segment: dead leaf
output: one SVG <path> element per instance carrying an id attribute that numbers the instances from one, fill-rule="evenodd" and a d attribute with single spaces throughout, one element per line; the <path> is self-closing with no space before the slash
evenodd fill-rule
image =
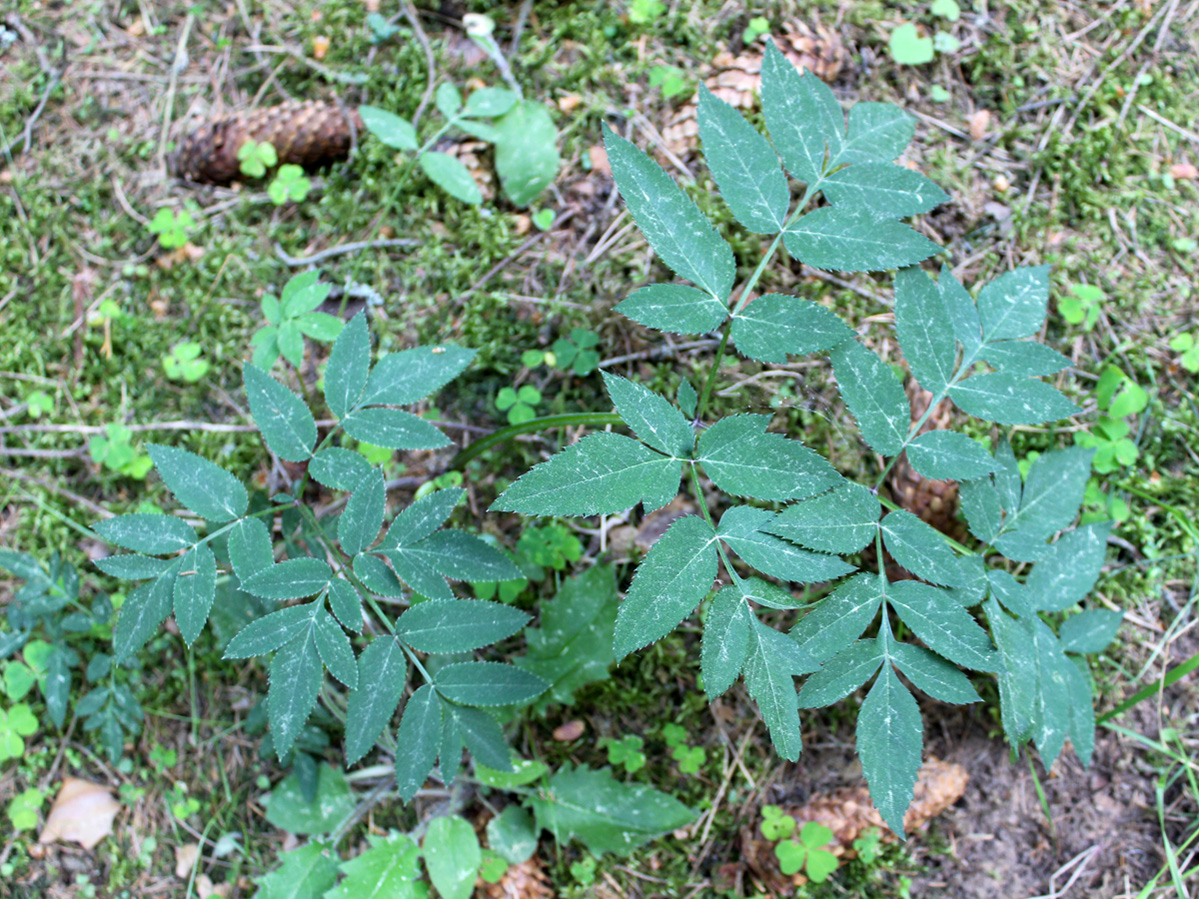
<path id="1" fill-rule="evenodd" d="M 1170 168 L 1170 173 L 1175 179 L 1182 180 L 1194 180 L 1199 177 L 1199 168 L 1192 164 L 1188 163 L 1173 164 Z"/>
<path id="2" fill-rule="evenodd" d="M 187 241 L 185 244 L 159 256 L 155 261 L 157 266 L 164 270 L 168 270 L 179 264 L 197 261 L 202 258 L 205 252 L 204 248 L 197 246 Z"/>
<path id="3" fill-rule="evenodd" d="M 77 842 L 86 849 L 92 849 L 105 837 L 111 834 L 113 821 L 121 807 L 105 786 L 68 776 L 63 780 L 61 788 L 53 804 L 39 838 L 39 843 L 50 843 L 57 840 Z"/>
<path id="4" fill-rule="evenodd" d="M 611 176 L 611 167 L 606 152 L 602 146 L 598 145 L 593 145 L 588 152 L 593 172 L 606 176 Z"/>
<path id="5" fill-rule="evenodd" d="M 210 878 L 207 875 L 201 874 L 197 876 L 195 883 L 196 892 L 198 899 L 212 899 L 212 897 L 218 897 L 218 899 L 226 899 L 230 896 L 233 884 L 228 882 L 214 886 Z"/>
<path id="6" fill-rule="evenodd" d="M 576 719 L 556 727 L 553 732 L 553 737 L 556 741 L 563 742 L 572 742 L 580 738 L 585 731 L 585 725 L 583 721 Z"/>
<path id="7" fill-rule="evenodd" d="M 982 141 L 985 137 L 989 127 L 991 119 L 991 111 L 983 109 L 974 113 L 969 119 L 969 131 L 971 138 L 975 141 Z"/>
<path id="8" fill-rule="evenodd" d="M 329 48 L 330 42 L 329 38 L 325 36 L 315 36 L 312 41 L 313 57 L 317 60 L 323 60 Z"/>
<path id="9" fill-rule="evenodd" d="M 175 851 L 176 862 L 175 873 L 176 877 L 182 880 L 188 878 L 199 857 L 201 847 L 196 842 L 176 846 Z"/>

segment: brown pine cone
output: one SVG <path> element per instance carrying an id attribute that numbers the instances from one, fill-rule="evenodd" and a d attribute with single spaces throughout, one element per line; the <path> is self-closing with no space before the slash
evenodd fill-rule
<path id="1" fill-rule="evenodd" d="M 481 899 L 551 899 L 556 895 L 540 861 L 534 856 L 520 864 L 510 865 L 502 878 L 496 883 L 490 884 L 481 880 L 477 881 L 475 895 Z"/>
<path id="2" fill-rule="evenodd" d="M 944 534 L 960 541 L 966 535 L 957 515 L 960 500 L 958 486 L 955 482 L 926 479 L 913 469 L 905 455 L 895 463 L 886 481 L 895 502 Z M 918 386 L 914 379 L 909 377 L 906 389 L 911 406 L 912 422 L 917 421 L 927 409 L 933 395 Z M 920 433 L 948 429 L 952 426 L 952 408 L 943 400 L 921 428 Z"/>
<path id="3" fill-rule="evenodd" d="M 223 185 L 242 178 L 237 153 L 245 141 L 268 142 L 275 148 L 279 163 L 312 167 L 346 158 L 350 150 L 353 134 L 362 134 L 364 126 L 356 110 L 339 108 L 336 104 L 314 101 L 290 101 L 277 106 L 257 109 L 207 122 L 184 137 L 170 160 L 171 170 L 177 176 L 193 182 Z"/>

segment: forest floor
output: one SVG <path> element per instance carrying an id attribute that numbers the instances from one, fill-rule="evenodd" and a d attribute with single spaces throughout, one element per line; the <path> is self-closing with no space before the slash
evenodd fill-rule
<path id="1" fill-rule="evenodd" d="M 1110 364 L 1148 392 L 1148 406 L 1126 419 L 1136 453 L 1095 477 L 1085 511 L 1118 518 L 1094 602 L 1126 613 L 1117 642 L 1093 662 L 1100 714 L 1156 683 L 1163 688 L 1101 724 L 1089 769 L 1068 752 L 1050 768 L 1004 744 L 994 687 L 970 708 L 925 703 L 926 753 L 962 765 L 969 779 L 963 797 L 906 843 L 845 863 L 827 883 L 795 886 L 799 896 L 1187 897 L 1199 890 L 1199 676 L 1163 686 L 1163 677 L 1198 652 L 1199 408 L 1196 404 L 1199 325 L 1199 4 L 1193 0 L 1128 0 L 1107 4 L 1040 1 L 929 3 L 673 0 L 420 4 L 421 35 L 391 0 L 264 0 L 53 3 L 19 0 L 0 23 L 0 546 L 75 566 L 85 601 L 123 589 L 88 563 L 107 552 L 88 528 L 108 515 L 172 506 L 165 486 L 143 466 L 146 443 L 182 445 L 262 487 L 281 483 L 246 415 L 240 372 L 262 318 L 259 302 L 318 257 L 326 281 L 368 288 L 324 308 L 348 316 L 367 303 L 382 348 L 450 342 L 478 350 L 474 364 L 432 412 L 461 444 L 507 424 L 494 399 L 504 387 L 536 386 L 541 414 L 609 409 L 599 375 L 521 363 L 561 338 L 596 339 L 602 367 L 663 387 L 705 371 L 715 340 L 681 340 L 661 352 L 655 335 L 612 313 L 612 307 L 662 269 L 623 211 L 600 143 L 603 122 L 650 151 L 720 225 L 730 223 L 700 154 L 693 105 L 701 81 L 743 98 L 752 121 L 761 29 L 810 62 L 843 102 L 892 101 L 918 119 L 908 160 L 953 198 L 918 223 L 966 286 L 1021 265 L 1053 264 L 1046 343 L 1072 359 L 1071 391 L 1088 412 L 1066 427 L 1014 429 L 1017 457 L 1071 441 L 1094 424 L 1093 384 Z M 20 653 L 0 662 L 0 713 L 26 704 L 38 723 L 0 763 L 0 897 L 269 896 L 258 881 L 304 839 L 268 821 L 263 799 L 289 772 L 261 748 L 252 713 L 267 686 L 264 664 L 222 658 L 226 636 L 205 634 L 191 650 L 165 629 L 144 648 L 130 677 L 146 719 L 114 762 L 73 714 L 56 728 L 39 691 L 20 690 Z M 534 862 L 543 879 L 507 896 L 758 896 L 779 886 L 747 859 L 764 804 L 792 807 L 861 781 L 845 710 L 805 713 L 801 761 L 781 762 L 740 686 L 710 707 L 698 686 L 699 637 L 686 628 L 520 725 L 516 744 L 528 757 L 600 767 L 618 759 L 599 740 L 641 736 L 646 764 L 627 779 L 673 794 L 699 813 L 698 822 L 622 857 L 542 840 Z M 259 185 L 203 188 L 169 176 L 166 156 L 186 132 L 211 116 L 297 99 L 373 105 L 411 118 L 433 83 L 502 85 L 501 73 L 461 28 L 465 13 L 489 13 L 517 83 L 553 112 L 562 164 L 555 182 L 526 209 L 511 205 L 497 188 L 489 152 L 468 135 L 452 132 L 437 146 L 467 162 L 486 199 L 468 207 L 419 176 L 397 190 L 395 152 L 362 135 L 352 158 L 312 173 L 308 197 L 276 207 Z M 843 472 L 871 466 L 818 360 L 784 366 L 795 378 L 764 378 L 757 363 L 736 362 L 714 408 L 773 413 L 776 425 L 825 450 Z M 881 275 L 830 275 L 787 260 L 759 285 L 825 301 L 854 326 L 890 322 L 891 280 Z M 93 848 L 36 840 L 64 776 L 109 787 L 120 806 Z M 358 822 L 343 835 L 343 860 L 390 826 L 411 832 L 446 805 L 434 797 L 405 810 L 378 804 L 378 771 L 350 775 Z M 466 476 L 480 510 L 563 433 L 492 448 Z M 386 460 L 401 497 L 445 471 L 454 448 Z M 888 37 L 906 21 L 940 37 L 931 63 L 898 64 Z M 319 718 L 313 756 L 341 763 L 339 725 Z M 703 760 L 683 769 L 663 728 L 678 723 Z M 453 797 L 478 826 L 494 809 L 483 789 Z M 601 548 L 593 521 L 564 522 L 588 558 Z M 183 231 L 182 246 L 165 249 L 152 227 L 163 209 Z M 95 628 L 59 636 L 86 657 L 109 633 Z M 313 382 L 329 344 L 310 341 L 301 375 Z M 176 370 L 193 343 L 208 368 L 191 380 Z M 486 525 L 509 548 L 520 538 L 515 517 Z M 22 582 L 0 573 L 0 607 L 11 604 Z M 559 577 L 551 571 L 532 592 L 550 596 Z M 570 741 L 559 728 L 582 724 L 584 736 Z M 74 671 L 72 702 L 87 689 Z"/>

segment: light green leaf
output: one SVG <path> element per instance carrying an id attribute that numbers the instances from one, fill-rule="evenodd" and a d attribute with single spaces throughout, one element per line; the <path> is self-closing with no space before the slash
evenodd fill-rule
<path id="1" fill-rule="evenodd" d="M 331 846 L 318 842 L 311 842 L 296 849 L 281 854 L 279 867 L 257 880 L 259 888 L 253 899 L 320 899 L 336 884 L 338 859 Z"/>
<path id="2" fill-rule="evenodd" d="M 1040 611 L 1053 612 L 1063 611 L 1086 597 L 1098 578 L 1106 557 L 1106 541 L 1113 525 L 1109 520 L 1081 526 L 1066 533 L 1047 550 L 1033 568 L 1026 582 L 1033 605 Z"/>
<path id="3" fill-rule="evenodd" d="M 337 887 L 324 895 L 324 899 L 418 899 L 417 885 L 421 877 L 418 860 L 419 850 L 415 842 L 405 834 L 393 832 L 385 836 L 366 834 L 369 848 L 354 858 L 340 865 L 340 871 L 345 877 Z"/>
<path id="4" fill-rule="evenodd" d="M 248 504 L 248 495 L 242 483 L 230 473 L 209 461 L 186 450 L 154 444 L 147 444 L 147 449 L 166 485 L 182 505 L 199 516 L 213 522 L 221 523 L 233 520 L 245 514 Z"/>
<path id="5" fill-rule="evenodd" d="M 387 146 L 406 151 L 416 151 L 419 147 L 416 131 L 409 122 L 387 111 L 371 106 L 359 106 L 358 111 L 366 128 Z"/>
<path id="6" fill-rule="evenodd" d="M 855 339 L 845 341 L 833 350 L 830 355 L 839 389 L 858 425 L 866 442 L 877 452 L 889 456 L 898 454 L 903 448 L 910 422 L 910 405 L 901 383 L 890 368 L 878 356 Z"/>
<path id="7" fill-rule="evenodd" d="M 982 326 L 983 337 L 986 342 L 1035 336 L 1044 323 L 1049 290 L 1049 265 L 1017 268 L 1004 274 L 984 286 L 978 295 L 977 306 Z"/>
<path id="8" fill-rule="evenodd" d="M 394 519 L 381 545 L 387 548 L 415 544 L 429 536 L 445 523 L 466 491 L 460 488 L 447 488 L 431 493 L 410 505 Z"/>
<path id="9" fill-rule="evenodd" d="M 821 190 L 832 203 L 844 206 L 869 209 L 874 215 L 885 218 L 902 218 L 926 212 L 949 200 L 949 196 L 930 180 L 919 173 L 889 162 L 865 162 L 844 168 L 825 178 L 821 183 Z M 858 103 L 853 109 L 865 104 Z"/>
<path id="10" fill-rule="evenodd" d="M 371 468 L 356 485 L 338 521 L 338 539 L 344 552 L 350 556 L 355 556 L 374 543 L 381 529 L 385 513 L 386 493 L 385 481 L 381 469 Z"/>
<path id="11" fill-rule="evenodd" d="M 886 665 L 870 690 L 859 712 L 856 735 L 858 752 L 874 805 L 894 832 L 904 837 L 904 814 L 913 797 L 913 790 L 922 761 L 923 728 L 918 706 L 913 696 L 902 684 L 890 665 Z"/>
<path id="12" fill-rule="evenodd" d="M 777 515 L 772 523 L 764 529 L 768 532 L 816 550 L 833 553 L 855 553 L 875 537 L 882 507 L 873 493 L 864 486 L 848 481 L 843 481 L 828 492 L 789 506 Z"/>
<path id="13" fill-rule="evenodd" d="M 304 357 L 304 345 L 302 333 L 296 321 L 292 319 L 287 319 L 279 327 L 277 338 L 278 347 L 284 358 L 297 368 L 302 368 Z"/>
<path id="14" fill-rule="evenodd" d="M 342 330 L 332 348 L 325 372 L 324 395 L 331 412 L 341 420 L 354 408 L 365 387 L 370 369 L 370 343 L 365 312 L 358 312 Z"/>
<path id="15" fill-rule="evenodd" d="M 825 459 L 798 441 L 765 431 L 771 418 L 766 415 L 741 414 L 723 418 L 702 433 L 698 442 L 696 457 L 712 481 L 722 490 L 733 495 L 780 501 L 805 498 L 822 492 L 843 480 Z"/>
<path id="16" fill-rule="evenodd" d="M 530 515 L 579 515 L 616 514 L 644 501 L 647 512 L 665 505 L 677 494 L 681 468 L 679 461 L 658 453 L 627 437 L 605 432 L 591 434 L 526 473 L 503 493 L 491 506 L 492 510 L 517 512 Z"/>
<path id="17" fill-rule="evenodd" d="M 441 702 L 431 684 L 425 684 L 414 692 L 407 701 L 396 737 L 395 767 L 398 793 L 403 801 L 411 800 L 427 779 L 439 752 L 442 727 L 442 713 Z"/>
<path id="18" fill-rule="evenodd" d="M 974 375 L 950 388 L 950 397 L 962 410 L 983 420 L 1012 425 L 1023 424 L 1037 424 L 1059 420 L 1083 411 L 1051 386 L 1039 380 L 1001 372 Z"/>
<path id="19" fill-rule="evenodd" d="M 812 72 L 799 72 L 778 49 L 773 40 L 768 39 L 762 66 L 762 106 L 772 140 L 787 169 L 799 180 L 813 184 L 819 180 L 825 168 L 825 157 L 836 157 L 842 149 L 845 127 L 844 115 L 831 89 Z"/>
<path id="20" fill-rule="evenodd" d="M 181 519 L 167 515 L 138 513 L 113 517 L 96 523 L 92 528 L 106 542 L 141 553 L 154 554 L 171 553 L 190 548 L 199 540 L 193 528 Z"/>
<path id="21" fill-rule="evenodd" d="M 701 83 L 698 110 L 699 129 L 705 157 L 722 196 L 739 222 L 751 231 L 764 234 L 774 234 L 782 229 L 787 213 L 790 197 L 788 186 L 777 156 L 767 140 L 731 105 L 715 96 Z"/>
<path id="22" fill-rule="evenodd" d="M 884 655 L 877 639 L 856 641 L 826 661 L 820 669 L 805 681 L 798 697 L 800 708 L 820 708 L 838 702 L 859 688 L 871 678 L 883 663 Z"/>
<path id="23" fill-rule="evenodd" d="M 1124 612 L 1100 608 L 1086 610 L 1070 617 L 1063 623 L 1060 632 L 1061 647 L 1064 651 L 1081 654 L 1094 654 L 1104 651 L 1113 640 L 1124 617 Z"/>
<path id="24" fill-rule="evenodd" d="M 453 119 L 462 108 L 462 99 L 461 94 L 457 87 L 451 82 L 446 81 L 437 86 L 434 97 L 436 108 L 448 119 Z"/>
<path id="25" fill-rule="evenodd" d="M 258 572 L 244 581 L 242 586 L 245 591 L 264 598 L 281 600 L 302 598 L 314 595 L 324 589 L 334 575 L 327 562 L 309 557 L 302 557 L 284 561 Z"/>
<path id="26" fill-rule="evenodd" d="M 800 549 L 766 532 L 776 516 L 770 511 L 744 506 L 734 506 L 725 511 L 720 520 L 718 535 L 745 562 L 769 576 L 797 583 L 810 583 L 832 580 L 855 569 L 837 557 Z"/>
<path id="27" fill-rule="evenodd" d="M 270 450 L 284 460 L 298 462 L 308 460 L 318 437 L 315 421 L 306 404 L 273 378 L 253 365 L 243 368 L 244 382 L 252 416 Z"/>
<path id="28" fill-rule="evenodd" d="M 474 829 L 468 821 L 455 815 L 434 818 L 424 837 L 422 854 L 431 880 L 442 899 L 468 899 L 473 894 L 475 881 L 482 855 Z"/>
<path id="29" fill-rule="evenodd" d="M 449 445 L 449 439 L 433 425 L 423 419 L 403 410 L 373 407 L 369 408 L 358 408 L 342 421 L 345 432 L 356 439 L 378 446 L 394 449 L 413 450 L 436 449 Z"/>
<path id="30" fill-rule="evenodd" d="M 695 819 L 694 813 L 671 796 L 644 785 L 617 781 L 609 769 L 593 770 L 585 766 L 575 767 L 566 762 L 551 778 L 547 787 L 528 799 L 539 829 L 548 829 L 561 846 L 576 837 L 594 854 L 613 852 L 623 855 L 654 838 L 685 826 Z"/>
<path id="31" fill-rule="evenodd" d="M 1034 341 L 1014 340 L 986 344 L 979 353 L 980 357 L 1003 372 L 1013 375 L 1034 376 L 1051 375 L 1073 364 L 1070 359 L 1054 350 Z"/>
<path id="32" fill-rule="evenodd" d="M 460 160 L 443 152 L 435 151 L 427 151 L 418 156 L 418 163 L 427 176 L 448 194 L 464 203 L 475 205 L 482 203 L 483 197 L 468 169 Z"/>
<path id="33" fill-rule="evenodd" d="M 929 479 L 962 481 L 977 478 L 995 471 L 997 467 L 992 457 L 981 444 L 965 435 L 955 432 L 934 430 L 918 436 L 908 444 L 906 451 L 913 468 L 920 474 Z"/>
<path id="34" fill-rule="evenodd" d="M 916 687 L 937 700 L 955 704 L 967 704 L 982 700 L 966 676 L 957 668 L 922 647 L 904 643 L 891 643 L 889 647 L 892 660 L 904 675 L 908 677 Z"/>
<path id="35" fill-rule="evenodd" d="M 380 358 L 371 371 L 365 390 L 359 402 L 363 405 L 381 404 L 396 405 L 409 405 L 429 396 L 451 381 L 467 367 L 476 355 L 476 351 L 448 345 L 424 346 L 387 354 Z"/>
<path id="36" fill-rule="evenodd" d="M 421 603 L 406 610 L 396 622 L 395 635 L 417 651 L 429 653 L 451 653 L 468 652 L 499 641 L 516 633 L 531 619 L 529 615 L 517 609 L 499 603 L 480 600 L 452 600 Z"/>
<path id="37" fill-rule="evenodd" d="M 857 102 L 850 108 L 849 115 L 848 133 L 842 150 L 830 165 L 848 163 L 890 162 L 901 155 L 913 138 L 915 131 L 915 119 L 893 104 L 873 102 Z"/>
<path id="38" fill-rule="evenodd" d="M 737 586 L 730 585 L 720 589 L 709 608 L 704 623 L 701 659 L 701 669 L 705 692 L 710 702 L 726 692 L 740 674 L 749 650 L 750 612 Z"/>
<path id="39" fill-rule="evenodd" d="M 335 678 L 351 689 L 357 688 L 358 676 L 357 662 L 349 640 L 344 631 L 334 618 L 321 608 L 314 615 L 314 637 L 318 652 L 324 665 Z"/>
<path id="40" fill-rule="evenodd" d="M 313 708 L 321 686 L 323 670 L 313 631 L 307 627 L 303 632 L 276 651 L 270 665 L 270 678 L 267 704 L 269 721 L 275 750 L 280 759 L 290 750 Z"/>
<path id="41" fill-rule="evenodd" d="M 284 287 L 281 295 L 282 313 L 285 321 L 311 312 L 319 307 L 327 298 L 332 288 L 331 284 L 319 281 L 320 271 L 312 271 L 297 275 L 290 279 Z"/>
<path id="42" fill-rule="evenodd" d="M 333 447 L 327 447 L 314 454 L 309 463 L 308 473 L 321 484 L 334 489 L 352 491 L 373 468 L 362 454 L 351 450 Z"/>
<path id="43" fill-rule="evenodd" d="M 526 100 L 515 106 L 495 122 L 495 164 L 504 193 L 513 204 L 519 207 L 527 206 L 551 184 L 558 171 L 560 161 L 556 145 L 558 134 L 546 105 Z"/>
<path id="44" fill-rule="evenodd" d="M 720 301 L 727 300 L 736 275 L 732 250 L 694 203 L 662 169 L 632 143 L 621 138 L 605 125 L 604 142 L 615 181 L 635 221 L 656 253 L 667 266 Z"/>
<path id="45" fill-rule="evenodd" d="M 476 536 L 457 530 L 445 530 L 436 532 L 419 542 L 403 548 L 402 552 L 409 558 L 421 561 L 433 570 L 450 579 L 473 582 L 510 580 L 521 577 L 521 572 L 508 557 Z"/>
<path id="46" fill-rule="evenodd" d="M 175 619 L 185 643 L 190 647 L 198 637 L 206 622 L 215 597 L 216 585 L 216 562 L 212 550 L 206 545 L 198 545 L 187 552 L 181 561 L 173 590 Z"/>
<path id="47" fill-rule="evenodd" d="M 861 635 L 875 618 L 885 593 L 885 584 L 876 574 L 860 573 L 842 583 L 829 595 L 822 600 L 796 624 L 789 636 L 817 661 L 823 662 L 842 651 Z"/>
<path id="48" fill-rule="evenodd" d="M 486 829 L 488 846 L 511 865 L 519 865 L 531 858 L 537 848 L 538 840 L 538 832 L 530 812 L 518 805 L 509 805 L 497 816 L 489 821 Z"/>
<path id="49" fill-rule="evenodd" d="M 249 658 L 274 651 L 312 628 L 314 616 L 318 607 L 313 603 L 290 606 L 264 616 L 243 627 L 229 643 L 225 650 L 224 658 L 231 659 Z"/>
<path id="50" fill-rule="evenodd" d="M 1089 476 L 1094 450 L 1089 448 L 1067 447 L 1046 452 L 1037 458 L 1030 466 L 1018 510 L 1006 520 L 1004 530 L 1018 530 L 1024 535 L 1043 539 L 1071 524 L 1078 512 Z"/>
<path id="51" fill-rule="evenodd" d="M 944 326 L 948 315 L 944 300 L 935 283 L 916 265 L 899 271 L 895 280 L 895 313 L 896 331 L 904 356 L 921 387 L 934 394 L 940 394 L 953 380 L 956 358 L 956 343 L 952 332 Z"/>
<path id="52" fill-rule="evenodd" d="M 724 301 L 696 288 L 677 284 L 655 284 L 639 289 L 617 305 L 614 309 L 629 318 L 653 329 L 682 334 L 702 334 L 714 330 L 722 324 L 728 316 L 729 311 Z"/>
<path id="53" fill-rule="evenodd" d="M 435 676 L 435 687 L 440 694 L 451 701 L 465 705 L 478 707 L 512 705 L 528 702 L 543 694 L 549 685 L 538 676 L 514 666 L 500 663 L 471 661 L 452 664 L 438 670 Z"/>
<path id="54" fill-rule="evenodd" d="M 1001 669 L 1000 661 L 985 631 L 977 624 L 972 615 L 943 591 L 929 585 L 909 580 L 888 585 L 887 600 L 904 622 L 930 649 L 961 666 L 980 671 L 993 672 Z"/>
<path id="55" fill-rule="evenodd" d="M 756 298 L 734 317 L 730 337 L 740 353 L 755 360 L 774 363 L 786 363 L 788 355 L 802 355 L 830 349 L 852 337 L 853 333 L 835 313 L 815 302 L 781 294 L 766 294 Z"/>
<path id="56" fill-rule="evenodd" d="M 675 521 L 654 545 L 638 567 L 631 586 L 619 610 L 615 631 L 614 650 L 617 660 L 622 659 L 634 650 L 652 643 L 668 634 L 693 610 L 712 588 L 717 573 L 718 563 L 715 532 L 703 519 L 696 516 L 686 516 Z"/>
<path id="57" fill-rule="evenodd" d="M 631 381 L 603 371 L 604 383 L 619 415 L 639 439 L 660 452 L 679 458 L 688 458 L 695 446 L 695 432 L 680 411 L 667 400 L 644 387 Z"/>
<path id="58" fill-rule="evenodd" d="M 339 336 L 345 325 L 343 321 L 335 316 L 321 312 L 310 312 L 295 319 L 297 325 L 303 334 L 315 340 L 324 342 L 333 341 Z"/>
<path id="59" fill-rule="evenodd" d="M 468 97 L 462 115 L 476 117 L 493 118 L 502 116 L 514 107 L 519 97 L 512 91 L 500 88 L 490 88 L 484 87 L 472 91 Z"/>
<path id="60" fill-rule="evenodd" d="M 854 207 L 826 206 L 813 210 L 791 225 L 784 233 L 784 241 L 788 251 L 806 264 L 819 269 L 852 272 L 879 271 L 913 265 L 939 252 L 940 248 L 907 225 L 897 221 L 877 218 L 868 210 Z"/>
<path id="61" fill-rule="evenodd" d="M 347 765 L 352 765 L 366 755 L 392 718 L 407 681 L 407 659 L 402 647 L 398 641 L 389 635 L 375 638 L 358 657 L 358 688 L 350 692 L 346 714 L 345 756 Z"/>
<path id="62" fill-rule="evenodd" d="M 295 834 L 323 834 L 333 832 L 353 814 L 356 806 L 354 796 L 343 772 L 328 763 L 320 764 L 316 772 L 316 792 L 314 800 L 307 798 L 299 777 L 296 773 L 291 773 L 278 784 L 264 800 L 267 821 L 276 828 Z"/>

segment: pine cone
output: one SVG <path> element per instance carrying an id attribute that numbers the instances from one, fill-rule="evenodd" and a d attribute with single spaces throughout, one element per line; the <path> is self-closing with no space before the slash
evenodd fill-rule
<path id="1" fill-rule="evenodd" d="M 517 865 L 510 865 L 502 878 L 496 884 L 488 884 L 480 879 L 476 884 L 476 897 L 483 899 L 552 899 L 555 894 L 539 860 L 535 856 Z"/>
<path id="2" fill-rule="evenodd" d="M 348 155 L 352 141 L 352 133 L 362 134 L 364 126 L 356 110 L 344 110 L 334 104 L 314 101 L 292 101 L 274 107 L 257 109 L 205 123 L 187 135 L 180 143 L 170 161 L 173 174 L 196 183 L 227 184 L 242 177 L 237 153 L 246 140 L 271 143 L 277 154 L 279 164 L 296 164 L 307 168 L 342 159 Z"/>
<path id="3" fill-rule="evenodd" d="M 959 491 L 956 482 L 927 479 L 913 470 L 905 454 L 893 467 L 887 481 L 887 485 L 895 502 L 951 538 L 961 540 L 966 535 L 957 516 L 959 504 Z M 931 393 L 920 388 L 913 378 L 908 378 L 907 390 L 913 423 L 923 416 L 932 398 Z M 943 401 L 920 429 L 920 433 L 951 428 L 952 423 L 952 408 Z"/>

